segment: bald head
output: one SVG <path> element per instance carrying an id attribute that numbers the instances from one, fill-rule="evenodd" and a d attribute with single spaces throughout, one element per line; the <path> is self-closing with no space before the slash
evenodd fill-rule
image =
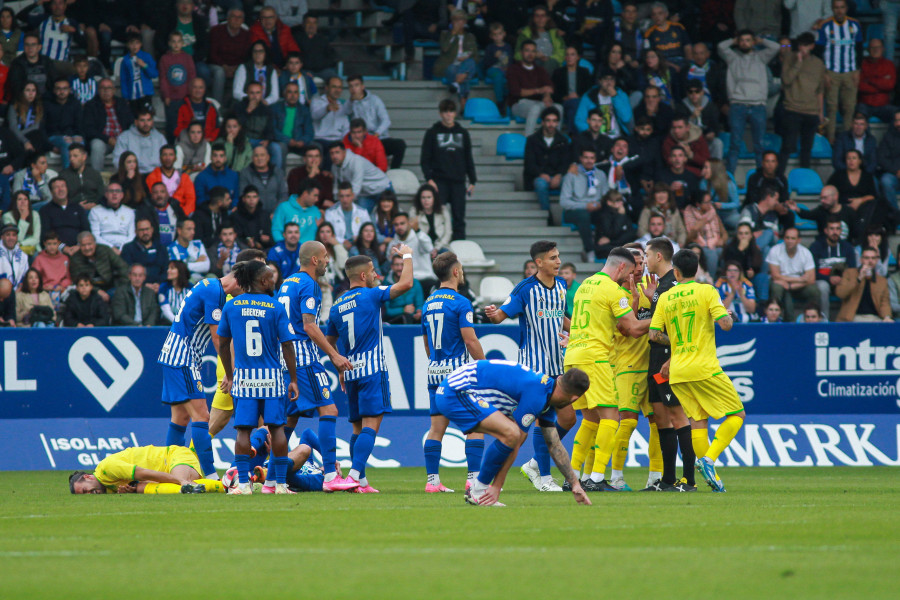
<path id="1" fill-rule="evenodd" d="M 302 270 L 315 278 L 323 277 L 327 270 L 329 259 L 329 255 L 327 250 L 323 244 L 317 241 L 307 241 L 300 246 L 298 258 Z"/>
<path id="2" fill-rule="evenodd" d="M 820 203 L 824 206 L 831 207 L 838 203 L 839 193 L 836 187 L 832 185 L 825 185 L 820 192 Z"/>
<path id="3" fill-rule="evenodd" d="M 0 279 L 0 300 L 4 300 L 9 297 L 13 290 L 11 282 L 7 279 L 3 278 L 4 279 Z"/>

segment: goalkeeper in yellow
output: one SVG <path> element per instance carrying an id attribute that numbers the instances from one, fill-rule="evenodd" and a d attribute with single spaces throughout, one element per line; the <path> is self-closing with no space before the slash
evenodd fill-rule
<path id="1" fill-rule="evenodd" d="M 224 492 L 225 488 L 216 480 L 201 479 L 202 470 L 196 454 L 184 446 L 136 446 L 108 456 L 98 464 L 93 474 L 75 470 L 69 477 L 70 492 L 75 494 L 131 493 L 162 494 Z"/>
<path id="2" fill-rule="evenodd" d="M 697 466 L 706 481 L 715 492 L 725 492 L 725 488 L 716 472 L 714 463 L 740 430 L 745 416 L 744 408 L 730 379 L 723 371 L 717 359 L 715 340 L 715 323 L 727 332 L 733 325 L 733 318 L 723 305 L 714 286 L 694 282 L 699 260 L 691 250 L 680 250 L 672 259 L 678 284 L 660 297 L 650 325 L 650 338 L 658 343 L 670 345 L 672 350 L 670 363 L 663 366 L 661 373 L 668 374 L 671 387 L 691 421 L 692 430 L 707 430 L 709 417 L 724 419 L 712 443 L 698 447 L 698 438 L 694 439 Z"/>

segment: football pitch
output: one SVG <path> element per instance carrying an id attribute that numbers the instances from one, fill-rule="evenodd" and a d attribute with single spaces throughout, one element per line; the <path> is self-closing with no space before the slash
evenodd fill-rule
<path id="1" fill-rule="evenodd" d="M 900 581 L 900 470 L 885 468 L 732 468 L 719 471 L 730 492 L 716 495 L 704 488 L 698 494 L 608 493 L 592 494 L 593 507 L 576 506 L 570 493 L 540 494 L 516 471 L 511 473 L 501 497 L 507 508 L 479 508 L 464 505 L 462 469 L 442 469 L 442 480 L 458 493 L 424 495 L 424 469 L 371 469 L 369 479 L 383 493 L 370 495 L 306 493 L 288 497 L 229 497 L 217 494 L 178 496 L 70 496 L 65 472 L 5 472 L 0 480 L 0 598 L 17 598 L 450 598 L 459 599 L 648 597 L 737 598 L 897 598 Z M 634 488 L 646 480 L 646 470 L 628 470 L 625 477 Z"/>

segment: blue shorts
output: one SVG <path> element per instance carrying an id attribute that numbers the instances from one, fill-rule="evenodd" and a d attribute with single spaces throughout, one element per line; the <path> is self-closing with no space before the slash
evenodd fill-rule
<path id="1" fill-rule="evenodd" d="M 460 394 L 443 385 L 438 388 L 435 398 L 435 403 L 438 413 L 446 417 L 463 432 L 467 434 L 471 432 L 485 419 L 498 410 L 484 400 L 477 401 L 465 393 Z"/>
<path id="2" fill-rule="evenodd" d="M 298 399 L 292 402 L 287 398 L 287 416 L 298 416 L 306 418 L 314 416 L 317 408 L 334 404 L 330 388 L 331 383 L 329 375 L 323 366 L 317 361 L 308 366 L 297 368 L 297 382 L 299 393 Z M 289 375 L 285 371 L 285 390 L 289 383 Z"/>
<path id="3" fill-rule="evenodd" d="M 345 383 L 349 407 L 349 422 L 358 422 L 364 417 L 374 417 L 392 412 L 390 400 L 390 391 L 387 373 L 382 371 L 375 374 Z"/>
<path id="4" fill-rule="evenodd" d="M 194 399 L 206 399 L 201 380 L 199 370 L 191 366 L 179 367 L 174 367 L 166 365 L 161 365 L 163 372 L 162 403 L 170 405 L 182 404 Z"/>
<path id="5" fill-rule="evenodd" d="M 234 416 L 234 428 L 256 428 L 259 423 L 259 418 L 263 416 L 263 421 L 266 425 L 281 426 L 285 425 L 285 414 L 286 404 L 284 396 L 277 398 L 258 399 L 246 398 L 234 398 L 235 407 Z"/>
<path id="6" fill-rule="evenodd" d="M 441 415 L 440 411 L 437 409 L 436 400 L 436 393 L 439 386 L 435 385 L 428 385 L 429 403 L 429 412 L 430 416 L 434 416 Z"/>

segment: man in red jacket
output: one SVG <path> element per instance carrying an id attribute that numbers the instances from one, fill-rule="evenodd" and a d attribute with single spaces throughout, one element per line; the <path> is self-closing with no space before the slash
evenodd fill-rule
<path id="1" fill-rule="evenodd" d="M 356 154 L 364 157 L 385 173 L 388 169 L 388 166 L 385 149 L 379 138 L 368 134 L 367 126 L 365 120 L 361 118 L 355 118 L 350 120 L 350 132 L 344 136 L 343 141 L 344 147 Z"/>
<path id="2" fill-rule="evenodd" d="M 665 139 L 662 144 L 662 157 L 668 157 L 672 148 L 678 146 L 684 149 L 687 159 L 685 168 L 700 178 L 703 167 L 710 157 L 709 148 L 700 128 L 690 124 L 687 118 L 682 116 L 678 116 L 673 119 L 669 135 Z"/>
<path id="3" fill-rule="evenodd" d="M 188 95 L 182 101 L 177 113 L 177 120 L 174 132 L 175 138 L 194 121 L 204 122 L 204 136 L 207 141 L 212 142 L 218 138 L 219 131 L 218 122 L 219 115 L 215 105 L 206 98 L 206 84 L 202 78 L 197 77 L 191 82 Z"/>
<path id="4" fill-rule="evenodd" d="M 279 18 L 274 8 L 266 7 L 260 11 L 259 20 L 250 28 L 251 38 L 251 44 L 259 39 L 265 43 L 269 51 L 269 55 L 274 65 L 280 69 L 284 67 L 287 55 L 292 52 L 301 53 L 300 49 L 293 37 L 291 31 Z"/>
<path id="5" fill-rule="evenodd" d="M 896 69 L 894 63 L 884 57 L 884 44 L 881 39 L 875 38 L 870 40 L 868 46 L 869 56 L 863 59 L 860 73 L 857 109 L 868 117 L 874 116 L 887 123 L 892 123 L 894 114 L 899 108 L 890 104 L 891 93 L 894 89 L 896 81 Z"/>

